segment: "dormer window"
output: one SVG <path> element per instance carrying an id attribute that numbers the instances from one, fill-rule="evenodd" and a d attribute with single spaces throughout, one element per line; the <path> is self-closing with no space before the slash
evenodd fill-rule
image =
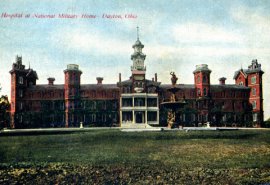
<path id="1" fill-rule="evenodd" d="M 243 86 L 243 82 L 241 81 L 240 80 L 239 85 Z"/>

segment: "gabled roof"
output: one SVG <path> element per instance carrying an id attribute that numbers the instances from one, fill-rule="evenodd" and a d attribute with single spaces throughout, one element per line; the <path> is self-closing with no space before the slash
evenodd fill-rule
<path id="1" fill-rule="evenodd" d="M 234 75 L 233 79 L 236 79 L 240 73 L 241 74 L 245 77 L 243 78 L 247 78 L 247 72 L 246 74 L 247 70 L 245 69 L 246 70 L 241 69 L 237 71 L 236 71 Z"/>
<path id="2" fill-rule="evenodd" d="M 33 69 L 28 69 L 28 71 L 26 75 L 26 77 L 35 77 L 33 78 L 38 79 L 38 75 L 37 75 L 36 71 L 32 70 Z"/>
<path id="3" fill-rule="evenodd" d="M 235 72 L 233 80 L 234 78 L 235 80 L 238 76 L 240 72 L 241 73 L 242 72 L 245 78 L 247 78 L 247 74 L 258 73 L 263 73 L 261 74 L 265 73 L 261 70 L 261 64 L 258 63 L 257 59 L 253 59 L 255 60 L 252 60 L 252 64 L 248 66 L 248 69 L 241 69 Z"/>

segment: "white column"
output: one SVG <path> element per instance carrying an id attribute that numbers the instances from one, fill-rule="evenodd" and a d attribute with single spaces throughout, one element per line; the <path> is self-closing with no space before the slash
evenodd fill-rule
<path id="1" fill-rule="evenodd" d="M 134 102 L 135 104 L 134 100 L 134 96 L 132 96 L 132 112 L 133 116 L 132 119 L 132 123 L 135 124 L 135 114 L 134 109 L 135 105 Z"/>
<path id="2" fill-rule="evenodd" d="M 148 121 L 148 111 L 146 109 L 145 114 L 145 124 L 149 123 L 148 122 L 147 119 Z"/>
<path id="3" fill-rule="evenodd" d="M 147 96 L 145 96 L 145 107 L 147 107 Z"/>
<path id="4" fill-rule="evenodd" d="M 132 119 L 132 123 L 135 124 L 135 113 L 134 108 L 132 111 L 133 115 Z"/>
<path id="5" fill-rule="evenodd" d="M 145 97 L 145 109 L 146 107 L 145 116 L 145 123 L 146 125 L 148 121 L 148 117 L 147 106 L 148 108 L 147 103 L 147 94 Z"/>
<path id="6" fill-rule="evenodd" d="M 157 98 L 157 109 L 158 107 L 157 114 L 157 122 L 159 125 L 159 105 L 158 96 Z"/>
<path id="7" fill-rule="evenodd" d="M 122 97 L 120 97 L 120 104 L 119 108 L 120 110 L 120 114 L 119 116 L 120 118 L 119 117 L 120 121 L 119 119 L 120 127 L 122 126 L 122 110 L 121 112 L 122 108 Z"/>
<path id="8" fill-rule="evenodd" d="M 120 118 L 119 117 L 120 121 L 119 119 L 120 127 L 122 126 L 122 111 L 120 109 L 120 116 L 119 114 Z"/>
<path id="9" fill-rule="evenodd" d="M 159 111 L 157 111 L 157 122 L 159 125 Z"/>

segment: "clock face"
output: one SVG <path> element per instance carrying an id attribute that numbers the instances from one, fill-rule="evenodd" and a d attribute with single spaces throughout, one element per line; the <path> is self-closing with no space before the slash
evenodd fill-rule
<path id="1" fill-rule="evenodd" d="M 140 63 L 140 61 L 138 60 L 137 61 L 136 59 L 135 64 L 137 67 Z"/>

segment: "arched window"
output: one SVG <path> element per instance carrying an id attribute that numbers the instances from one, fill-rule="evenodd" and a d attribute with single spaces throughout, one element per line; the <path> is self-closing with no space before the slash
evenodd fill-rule
<path id="1" fill-rule="evenodd" d="M 200 76 L 197 76 L 197 83 L 200 83 L 201 81 Z"/>
<path id="2" fill-rule="evenodd" d="M 200 96 L 201 94 L 201 92 L 199 88 L 197 91 L 197 95 Z"/>
<path id="3" fill-rule="evenodd" d="M 251 79 L 251 84 L 256 84 L 256 76 L 253 76 Z"/>
<path id="4" fill-rule="evenodd" d="M 24 82 L 23 81 L 23 77 L 20 76 L 19 79 L 19 84 L 23 84 Z"/>
<path id="5" fill-rule="evenodd" d="M 253 109 L 256 109 L 256 101 L 253 101 L 252 104 Z"/>
<path id="6" fill-rule="evenodd" d="M 252 95 L 255 96 L 256 96 L 256 88 L 252 88 Z"/>
<path id="7" fill-rule="evenodd" d="M 203 92 L 204 96 L 207 96 L 207 89 L 205 88 L 204 87 Z"/>

